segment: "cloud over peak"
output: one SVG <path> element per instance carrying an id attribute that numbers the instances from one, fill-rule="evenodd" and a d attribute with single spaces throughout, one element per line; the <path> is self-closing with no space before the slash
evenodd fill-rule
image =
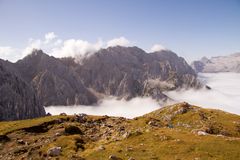
<path id="1" fill-rule="evenodd" d="M 53 32 L 47 32 L 42 38 L 38 39 L 30 38 L 25 48 L 18 49 L 8 46 L 0 46 L 0 58 L 6 59 L 11 61 L 15 61 L 19 59 L 24 57 L 32 52 L 33 49 L 41 49 L 45 52 L 50 55 L 58 58 L 67 57 L 82 57 L 90 55 L 96 52 L 102 48 L 105 48 L 117 46 L 122 46 L 127 47 L 132 45 L 133 43 L 129 40 L 123 36 L 122 36 L 105 41 L 99 39 L 95 42 L 91 42 L 84 40 L 71 38 L 73 39 L 62 39 L 57 35 Z M 151 49 L 150 52 L 154 52 L 163 50 L 167 50 L 166 48 L 159 44 L 154 44 Z"/>
<path id="2" fill-rule="evenodd" d="M 115 38 L 108 41 L 103 41 L 99 39 L 95 42 L 92 43 L 88 41 L 80 39 L 69 39 L 63 40 L 58 37 L 54 32 L 49 32 L 45 34 L 43 38 L 38 39 L 30 38 L 26 47 L 22 49 L 18 49 L 18 53 L 15 48 L 9 47 L 1 47 L 0 45 L 0 58 L 12 60 L 16 61 L 18 59 L 22 58 L 31 53 L 33 49 L 41 49 L 45 52 L 52 56 L 58 57 L 58 58 L 71 56 L 72 57 L 81 57 L 93 54 L 102 48 L 104 48 L 116 46 L 128 46 L 130 45 L 130 41 L 124 37 Z"/>
<path id="3" fill-rule="evenodd" d="M 118 37 L 120 38 L 115 38 L 111 40 L 110 39 L 107 43 L 107 47 L 121 46 L 125 46 L 126 47 L 130 45 L 130 41 L 124 37 Z"/>
<path id="4" fill-rule="evenodd" d="M 66 57 L 70 56 L 72 57 L 81 56 L 85 56 L 87 54 L 91 54 L 97 51 L 102 48 L 103 44 L 104 43 L 100 40 L 99 40 L 95 43 L 90 43 L 90 42 L 78 39 L 68 39 L 70 40 L 65 40 L 63 43 L 63 45 L 57 48 L 53 48 L 51 53 L 53 56 L 60 57 Z"/>
<path id="5" fill-rule="evenodd" d="M 151 47 L 150 52 L 155 52 L 165 50 L 167 50 L 165 47 L 160 44 L 155 44 Z"/>

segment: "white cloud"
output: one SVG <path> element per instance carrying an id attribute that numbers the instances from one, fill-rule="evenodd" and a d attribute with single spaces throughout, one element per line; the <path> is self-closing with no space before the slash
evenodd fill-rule
<path id="1" fill-rule="evenodd" d="M 3 56 L 7 56 L 11 54 L 14 50 L 14 49 L 8 46 L 1 46 L 0 49 L 0 55 Z"/>
<path id="2" fill-rule="evenodd" d="M 134 98 L 129 101 L 123 100 L 118 100 L 115 98 L 104 99 L 99 105 L 95 106 L 86 106 L 82 105 L 72 106 L 55 106 L 45 107 L 46 112 L 48 112 L 54 115 L 57 115 L 64 112 L 70 115 L 72 115 L 76 113 L 84 113 L 92 115 L 102 115 L 117 116 L 121 116 L 129 118 L 133 118 L 150 112 L 160 108 L 159 104 L 154 100 L 150 98 L 142 98 L 136 97 L 138 98 Z"/>
<path id="3" fill-rule="evenodd" d="M 155 52 L 165 50 L 167 49 L 163 46 L 159 44 L 155 44 L 151 47 L 150 52 Z"/>
<path id="4" fill-rule="evenodd" d="M 72 57 L 81 56 L 85 56 L 87 54 L 91 54 L 97 51 L 103 47 L 103 42 L 100 40 L 99 40 L 95 43 L 90 43 L 90 42 L 78 39 L 71 39 L 64 41 L 62 46 L 58 48 L 53 48 L 51 53 L 53 56 L 60 57 L 66 57 L 70 56 Z"/>
<path id="5" fill-rule="evenodd" d="M 107 43 L 107 47 L 121 46 L 125 46 L 125 47 L 130 45 L 130 41 L 124 37 L 118 37 L 120 38 L 116 38 L 108 41 Z"/>
<path id="6" fill-rule="evenodd" d="M 57 38 L 57 34 L 56 36 L 54 32 L 50 32 L 46 34 L 45 35 L 45 43 L 48 43 L 56 38 Z"/>
<path id="7" fill-rule="evenodd" d="M 17 49 L 15 49 L 9 46 L 0 46 L 0 58 L 4 59 L 5 60 L 9 60 L 14 61 L 14 62 L 20 58 L 18 55 L 17 53 L 16 55 Z"/>
<path id="8" fill-rule="evenodd" d="M 21 59 L 22 58 L 27 55 L 31 53 L 33 49 L 41 49 L 43 45 L 43 44 L 42 40 L 39 39 L 35 40 L 31 38 L 30 38 L 27 46 L 24 50 L 23 48 Z"/>
<path id="9" fill-rule="evenodd" d="M 30 38 L 25 48 L 21 49 L 16 49 L 9 47 L 2 47 L 0 53 L 0 58 L 7 59 L 11 61 L 14 61 L 24 57 L 32 52 L 33 49 L 41 49 L 48 54 L 59 58 L 62 57 L 69 57 L 67 56 L 76 57 L 82 57 L 87 55 L 91 55 L 92 53 L 96 52 L 102 48 L 117 46 L 117 45 L 122 46 L 129 46 L 131 42 L 124 37 L 115 38 L 106 42 L 105 42 L 100 39 L 93 43 L 80 39 L 71 39 L 63 40 L 59 38 L 58 37 L 54 32 L 50 32 L 45 34 L 43 38 L 37 39 Z M 8 56 L 5 55 L 8 54 Z"/>

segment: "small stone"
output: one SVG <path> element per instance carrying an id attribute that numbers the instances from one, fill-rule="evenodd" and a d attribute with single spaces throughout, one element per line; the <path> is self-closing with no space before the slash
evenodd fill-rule
<path id="1" fill-rule="evenodd" d="M 60 116 L 67 116 L 67 114 L 65 113 L 60 113 Z"/>
<path id="2" fill-rule="evenodd" d="M 126 151 L 133 151 L 133 148 L 132 147 L 128 147 L 127 146 Z"/>
<path id="3" fill-rule="evenodd" d="M 102 145 L 101 145 L 96 149 L 99 151 L 105 150 L 105 147 Z"/>
<path id="4" fill-rule="evenodd" d="M 122 160 L 122 159 L 114 155 L 110 155 L 109 158 L 109 160 Z"/>
<path id="5" fill-rule="evenodd" d="M 203 131 L 199 131 L 196 133 L 200 136 L 204 135 L 208 135 L 209 134 Z"/>
<path id="6" fill-rule="evenodd" d="M 46 115 L 47 116 L 52 116 L 52 114 L 48 112 Z"/>
<path id="7" fill-rule="evenodd" d="M 128 138 L 130 136 L 129 132 L 125 132 L 122 136 L 124 138 Z"/>
<path id="8" fill-rule="evenodd" d="M 47 152 L 49 156 L 54 156 L 52 157 L 59 156 L 61 152 L 61 147 L 52 147 L 54 148 L 50 148 Z"/>
<path id="9" fill-rule="evenodd" d="M 17 140 L 17 143 L 23 145 L 25 145 L 25 142 L 21 139 L 22 140 Z"/>
<path id="10" fill-rule="evenodd" d="M 54 134 L 56 135 L 54 136 L 58 136 L 62 135 L 58 132 Z"/>

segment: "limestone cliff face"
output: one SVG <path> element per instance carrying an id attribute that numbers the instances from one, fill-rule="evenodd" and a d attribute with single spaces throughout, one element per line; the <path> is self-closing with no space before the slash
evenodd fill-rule
<path id="1" fill-rule="evenodd" d="M 148 53 L 136 47 L 112 47 L 105 49 L 103 49 L 89 57 L 81 61 L 81 65 L 75 67 L 76 72 L 79 74 L 85 86 L 93 89 L 97 92 L 108 95 L 112 95 L 129 99 L 138 96 L 150 96 L 156 99 L 167 99 L 163 92 L 164 91 L 175 89 L 181 87 L 200 87 L 200 84 L 197 80 L 195 72 L 193 70 L 186 62 L 183 58 L 179 57 L 174 53 L 170 51 L 165 51 L 150 53 Z"/>
<path id="2" fill-rule="evenodd" d="M 45 115 L 45 111 L 43 107 L 35 94 L 35 93 L 32 87 L 23 80 L 17 73 L 14 69 L 14 67 L 8 62 L 0 60 L 0 121 L 5 120 L 13 120 L 26 119 L 38 117 L 43 116 Z"/>
<path id="3" fill-rule="evenodd" d="M 28 83 L 32 84 L 32 85 L 35 90 L 38 97 L 43 103 L 45 106 L 54 105 L 69 105 L 82 104 L 87 105 L 92 104 L 97 102 L 96 97 L 83 85 L 79 76 L 72 69 L 68 67 L 64 64 L 58 59 L 47 55 L 40 50 L 36 50 L 31 54 L 29 55 L 22 60 L 18 61 L 15 65 L 18 69 L 20 73 Z"/>

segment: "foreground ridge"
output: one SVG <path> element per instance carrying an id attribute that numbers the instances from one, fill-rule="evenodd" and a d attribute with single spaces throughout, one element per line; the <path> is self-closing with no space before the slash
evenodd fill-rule
<path id="1" fill-rule="evenodd" d="M 80 114 L 72 116 L 68 116 L 64 114 L 57 116 L 49 116 L 37 119 L 7 122 L 0 122 L 0 159 L 27 159 L 31 158 L 36 159 L 49 159 L 52 157 L 57 157 L 61 159 L 84 159 L 88 160 L 111 159 L 113 160 L 118 159 L 184 159 L 238 159 L 240 155 L 240 116 L 217 110 L 205 109 L 185 103 L 181 103 L 168 106 L 134 119 L 128 119 L 121 117 L 95 116 Z"/>

